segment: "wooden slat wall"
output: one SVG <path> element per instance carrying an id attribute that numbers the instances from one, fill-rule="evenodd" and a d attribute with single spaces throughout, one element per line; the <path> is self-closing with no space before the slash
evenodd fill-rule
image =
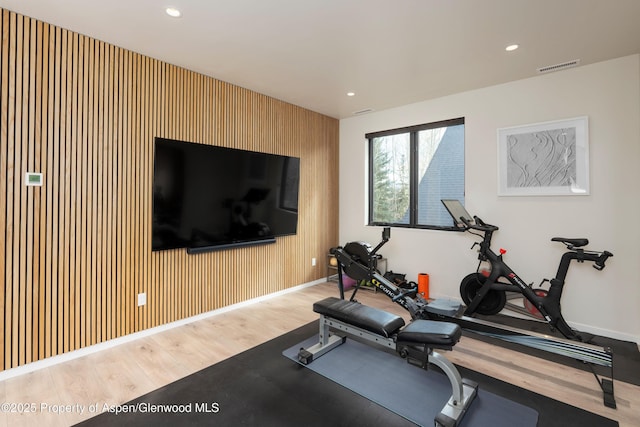
<path id="1" fill-rule="evenodd" d="M 322 278 L 326 251 L 337 243 L 338 201 L 338 121 L 287 103 L 158 61 L 0 8 L 0 107 L 0 273 L 3 302 L 0 306 L 1 369 L 7 369 Z M 155 136 L 301 157 L 300 211 L 297 235 L 277 239 L 277 244 L 191 255 L 182 250 L 151 252 L 153 141 Z M 43 172 L 43 187 L 25 187 L 24 176 L 26 171 Z M 137 293 L 147 292 L 147 306 L 137 307 Z M 312 256 L 318 259 L 317 267 L 311 267 Z"/>

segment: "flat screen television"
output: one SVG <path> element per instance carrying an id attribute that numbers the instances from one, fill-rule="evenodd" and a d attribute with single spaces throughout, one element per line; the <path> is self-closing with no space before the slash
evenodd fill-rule
<path id="1" fill-rule="evenodd" d="M 275 242 L 275 237 L 297 233 L 300 158 L 208 145 L 185 142 L 156 137 L 154 156 L 152 246 L 153 251 L 181 248 L 186 248 L 190 254 L 225 248 Z"/>

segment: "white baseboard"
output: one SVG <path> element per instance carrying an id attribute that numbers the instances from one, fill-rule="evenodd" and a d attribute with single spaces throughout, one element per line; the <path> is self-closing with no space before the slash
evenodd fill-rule
<path id="1" fill-rule="evenodd" d="M 636 343 L 636 345 L 640 344 L 640 337 L 625 333 L 620 332 L 578 323 L 574 322 L 568 322 L 572 328 L 574 328 L 579 331 L 585 332 L 596 335 L 615 339 L 625 341 Z"/>
<path id="2" fill-rule="evenodd" d="M 187 318 L 178 320 L 170 323 L 147 329 L 124 336 L 76 350 L 5 370 L 0 373 L 0 381 L 12 378 L 72 360 L 101 351 L 145 337 L 149 336 L 210 317 L 280 296 L 322 283 L 326 282 L 325 278 L 252 299 L 221 308 Z"/>

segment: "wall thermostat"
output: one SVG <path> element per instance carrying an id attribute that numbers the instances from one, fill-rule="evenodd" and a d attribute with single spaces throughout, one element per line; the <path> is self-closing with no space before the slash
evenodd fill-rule
<path id="1" fill-rule="evenodd" d="M 26 186 L 42 186 L 42 177 L 43 177 L 42 173 L 38 173 L 28 172 L 25 175 L 25 180 Z"/>

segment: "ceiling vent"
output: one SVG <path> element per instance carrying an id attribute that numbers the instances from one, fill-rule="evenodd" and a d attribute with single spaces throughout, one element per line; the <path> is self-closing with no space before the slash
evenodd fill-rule
<path id="1" fill-rule="evenodd" d="M 547 66 L 539 68 L 538 69 L 538 73 L 545 73 L 559 71 L 568 68 L 579 66 L 580 60 L 578 59 L 570 61 L 559 64 Z"/>
<path id="2" fill-rule="evenodd" d="M 361 110 L 355 111 L 351 114 L 355 115 L 359 115 L 368 113 L 374 111 L 372 108 L 366 108 Z"/>

